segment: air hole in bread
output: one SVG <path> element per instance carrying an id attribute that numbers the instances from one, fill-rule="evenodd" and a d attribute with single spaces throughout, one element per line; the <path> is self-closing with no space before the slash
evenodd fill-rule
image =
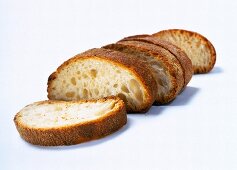
<path id="1" fill-rule="evenodd" d="M 81 77 L 78 77 L 78 80 L 81 80 Z"/>
<path id="2" fill-rule="evenodd" d="M 98 88 L 94 89 L 95 94 L 98 95 L 99 94 L 99 90 L 97 89 Z"/>
<path id="3" fill-rule="evenodd" d="M 71 79 L 71 83 L 75 86 L 76 85 L 76 81 L 75 77 L 72 77 Z"/>
<path id="4" fill-rule="evenodd" d="M 89 77 L 85 74 L 83 74 L 83 78 L 87 78 Z"/>
<path id="5" fill-rule="evenodd" d="M 79 76 L 81 72 L 79 71 L 77 71 L 77 73 Z"/>
<path id="6" fill-rule="evenodd" d="M 114 84 L 113 87 L 116 88 L 118 87 L 118 84 Z"/>
<path id="7" fill-rule="evenodd" d="M 129 82 L 130 89 L 138 100 L 141 101 L 143 101 L 143 96 L 140 90 L 139 84 L 135 79 L 131 79 Z"/>
<path id="8" fill-rule="evenodd" d="M 106 89 L 107 94 L 110 94 L 110 90 L 108 89 Z"/>
<path id="9" fill-rule="evenodd" d="M 116 73 L 121 73 L 120 70 L 116 70 Z"/>
<path id="10" fill-rule="evenodd" d="M 139 101 L 143 101 L 143 97 L 141 91 L 137 91 L 135 94 L 135 96 L 138 100 Z"/>
<path id="11" fill-rule="evenodd" d="M 66 80 L 63 80 L 63 84 L 67 83 L 66 82 Z"/>
<path id="12" fill-rule="evenodd" d="M 201 41 L 197 41 L 196 44 L 196 48 L 199 48 L 201 45 Z"/>
<path id="13" fill-rule="evenodd" d="M 61 119 L 68 120 L 68 118 L 66 117 L 68 117 L 67 114 L 68 113 L 64 113 L 61 117 Z"/>
<path id="14" fill-rule="evenodd" d="M 83 89 L 83 97 L 87 98 L 88 96 L 88 90 L 87 89 Z"/>
<path id="15" fill-rule="evenodd" d="M 131 79 L 129 82 L 130 89 L 131 89 L 133 93 L 137 93 L 135 92 L 139 91 L 140 87 L 139 89 L 139 84 L 135 79 Z"/>
<path id="16" fill-rule="evenodd" d="M 75 96 L 75 92 L 67 92 L 66 95 L 66 97 L 71 98 Z"/>
<path id="17" fill-rule="evenodd" d="M 129 92 L 128 88 L 124 85 L 122 85 L 121 88 L 121 90 L 125 92 L 125 93 L 129 93 Z"/>
<path id="18" fill-rule="evenodd" d="M 92 78 L 96 78 L 97 72 L 97 70 L 95 69 L 91 69 L 90 72 Z"/>

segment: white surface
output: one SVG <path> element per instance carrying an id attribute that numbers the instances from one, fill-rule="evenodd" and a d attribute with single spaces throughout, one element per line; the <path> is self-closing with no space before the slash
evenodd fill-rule
<path id="1" fill-rule="evenodd" d="M 94 0 L 80 1 L 40 0 L 36 1 L 24 0 L 0 0 L 0 104 L 0 170 L 77 169 L 104 169 L 135 169 L 202 170 L 237 169 L 237 128 L 236 89 L 237 85 L 236 72 L 237 25 L 236 20 L 237 0 L 213 0 L 185 1 L 167 0 L 163 1 L 153 0 L 123 0 L 115 1 L 107 0 L 99 1 Z M 217 62 L 215 68 L 210 74 L 194 76 L 190 83 L 183 93 L 170 105 L 158 107 L 154 106 L 147 114 L 137 115 L 128 115 L 128 125 L 118 132 L 103 139 L 79 145 L 49 148 L 34 146 L 23 141 L 19 136 L 13 123 L 14 114 L 26 105 L 35 101 L 46 99 L 47 78 L 61 63 L 70 57 L 89 48 L 98 47 L 116 41 L 125 36 L 142 33 L 153 33 L 165 28 L 183 28 L 200 32 L 212 41 L 217 51 Z"/>

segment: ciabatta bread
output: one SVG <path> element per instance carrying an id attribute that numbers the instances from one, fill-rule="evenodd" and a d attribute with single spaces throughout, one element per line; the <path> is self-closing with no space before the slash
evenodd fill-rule
<path id="1" fill-rule="evenodd" d="M 143 62 L 123 53 L 106 49 L 92 49 L 78 55 L 70 59 L 61 65 L 48 79 L 48 98 L 55 100 L 67 100 L 90 99 L 96 99 L 113 95 L 122 98 L 126 104 L 128 112 L 146 112 L 151 106 L 156 98 L 157 88 L 156 83 L 149 67 Z"/>
<path id="2" fill-rule="evenodd" d="M 154 77 L 155 77 L 158 89 L 156 98 L 156 102 L 163 104 L 167 103 L 171 101 L 175 98 L 182 88 L 184 83 L 182 70 L 178 62 L 174 56 L 166 50 L 160 48 L 155 45 L 143 42 L 135 41 L 121 41 L 117 43 L 104 46 L 103 48 L 116 50 L 124 53 L 132 55 L 136 60 L 141 59 L 147 63 L 152 69 Z"/>
<path id="3" fill-rule="evenodd" d="M 127 120 L 125 105 L 122 100 L 117 97 L 110 97 L 106 98 L 97 100 L 72 101 L 68 102 L 62 101 L 43 101 L 34 103 L 29 105 L 25 107 L 19 112 L 15 115 L 14 120 L 17 129 L 21 137 L 28 142 L 32 144 L 39 145 L 47 146 L 70 145 L 77 144 L 88 141 L 100 138 L 110 134 L 116 131 L 126 124 Z"/>
<path id="4" fill-rule="evenodd" d="M 184 50 L 192 62 L 194 73 L 206 73 L 210 71 L 211 71 L 215 64 L 216 58 L 216 53 L 214 47 L 208 39 L 198 33 L 190 31 L 178 29 L 172 29 L 168 30 L 164 30 L 157 33 L 153 34 L 153 36 L 172 43 Z"/>
<path id="5" fill-rule="evenodd" d="M 161 47 L 162 48 L 164 48 L 174 55 L 177 59 L 182 67 L 184 75 L 184 81 L 185 79 L 184 87 L 189 83 L 192 77 L 193 73 L 192 63 L 188 56 L 187 55 L 182 49 L 171 43 L 167 41 L 162 40 L 153 36 L 142 34 L 144 35 L 136 35 L 127 37 L 122 40 L 122 41 L 129 40 L 137 41 L 141 41 L 149 43 L 154 44 Z"/>

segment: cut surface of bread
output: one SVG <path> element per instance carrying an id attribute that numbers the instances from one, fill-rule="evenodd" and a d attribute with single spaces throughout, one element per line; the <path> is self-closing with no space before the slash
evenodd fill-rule
<path id="1" fill-rule="evenodd" d="M 183 86 L 183 77 L 181 69 L 175 64 L 179 64 L 177 62 L 173 62 L 173 56 L 166 50 L 161 49 L 155 45 L 143 42 L 133 41 L 121 41 L 117 43 L 104 46 L 103 48 L 116 50 L 124 53 L 129 54 L 134 56 L 134 58 L 141 59 L 147 63 L 152 69 L 153 76 L 155 77 L 158 89 L 156 99 L 157 102 L 162 104 L 167 103 L 173 100 L 179 92 Z"/>
<path id="2" fill-rule="evenodd" d="M 109 98 L 98 99 L 100 100 L 66 101 L 44 101 L 36 102 L 32 104 L 28 105 L 21 110 L 15 115 L 14 120 L 17 129 L 21 137 L 28 142 L 37 145 L 51 146 L 79 144 L 80 143 L 100 138 L 110 134 L 116 131 L 126 124 L 127 120 L 125 105 L 122 100 L 117 97 L 107 97 Z"/>
<path id="3" fill-rule="evenodd" d="M 155 37 L 154 36 L 146 35 L 133 35 L 135 36 L 130 36 L 123 39 L 120 41 L 127 41 L 125 40 L 132 41 L 130 40 L 137 41 L 141 41 L 149 43 L 154 44 L 163 48 L 164 48 L 174 55 L 177 59 L 182 67 L 183 70 L 185 83 L 184 81 L 184 87 L 189 83 L 192 77 L 193 73 L 192 63 L 188 56 L 187 55 L 182 49 L 171 43 Z"/>
<path id="4" fill-rule="evenodd" d="M 120 52 L 106 49 L 92 49 L 78 55 L 70 59 L 63 64 L 49 77 L 48 84 L 48 98 L 56 100 L 67 100 L 90 99 L 96 99 L 113 95 L 118 96 L 123 99 L 127 107 L 127 112 L 143 112 L 149 109 L 154 102 L 157 89 L 156 83 L 149 67 L 144 62 L 134 59 L 130 56 Z"/>
<path id="5" fill-rule="evenodd" d="M 152 35 L 153 36 L 172 43 L 184 50 L 188 57 L 191 59 L 193 67 L 194 73 L 206 73 L 210 71 L 211 71 L 215 64 L 216 60 L 216 53 L 214 47 L 208 39 L 198 33 L 186 30 L 176 29 L 172 29 L 168 30 L 164 30 L 159 32 Z"/>

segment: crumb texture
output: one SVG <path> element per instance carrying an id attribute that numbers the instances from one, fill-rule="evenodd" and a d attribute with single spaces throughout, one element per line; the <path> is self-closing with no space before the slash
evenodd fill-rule
<path id="1" fill-rule="evenodd" d="M 134 71 L 127 67 L 115 64 L 106 60 L 91 57 L 84 59 L 80 59 L 65 66 L 60 71 L 56 72 L 56 78 L 49 81 L 48 86 L 48 95 L 49 99 L 71 101 L 71 100 L 90 99 L 97 99 L 109 96 L 118 96 L 124 101 L 127 106 L 129 111 L 140 111 L 146 107 L 148 102 L 153 102 L 151 101 L 147 101 L 147 97 L 148 95 L 145 89 L 151 88 L 145 85 Z"/>
<path id="2" fill-rule="evenodd" d="M 76 124 L 87 121 L 96 119 L 110 111 L 113 107 L 114 105 L 114 101 L 110 100 L 109 100 L 102 103 L 98 102 L 94 103 L 81 103 L 83 104 L 65 103 L 57 104 L 57 103 L 41 105 L 36 104 L 28 106 L 21 110 L 19 114 L 19 120 L 24 124 L 27 126 L 35 128 L 46 128 L 59 127 Z"/>

